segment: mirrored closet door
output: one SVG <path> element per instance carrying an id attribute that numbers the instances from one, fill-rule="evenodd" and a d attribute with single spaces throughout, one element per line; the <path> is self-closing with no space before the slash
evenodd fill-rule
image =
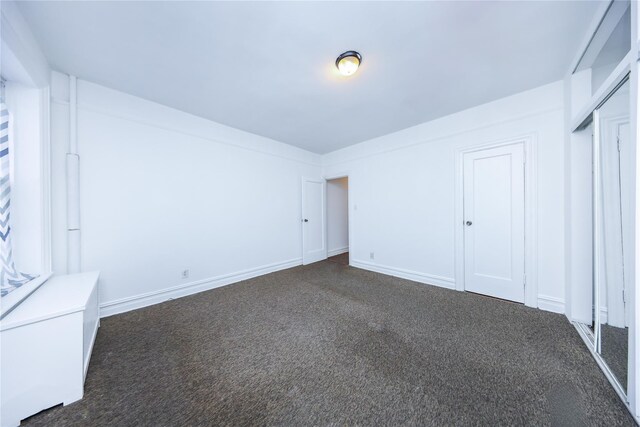
<path id="1" fill-rule="evenodd" d="M 573 218 L 577 222 L 591 222 L 591 261 L 592 269 L 591 286 L 585 287 L 577 295 L 580 301 L 577 307 L 583 307 L 574 313 L 574 319 L 582 325 L 578 329 L 584 331 L 589 345 L 617 391 L 625 400 L 628 393 L 628 374 L 630 370 L 629 349 L 629 329 L 631 318 L 631 290 L 634 285 L 635 219 L 635 147 L 631 133 L 630 118 L 630 83 L 627 77 L 613 89 L 596 108 L 582 127 L 574 133 L 576 141 L 582 141 L 591 147 L 590 168 L 581 173 L 584 178 L 591 174 L 590 203 L 592 207 L 591 212 L 583 212 L 585 218 Z"/>
<path id="2" fill-rule="evenodd" d="M 593 114 L 594 174 L 594 265 L 595 347 L 625 394 L 627 393 L 628 353 L 630 313 L 627 302 L 630 288 L 633 284 L 634 240 L 634 170 L 635 148 L 632 143 L 630 124 L 630 100 L 629 81 L 625 80 Z"/>
<path id="3" fill-rule="evenodd" d="M 599 20 L 573 67 L 571 77 L 564 86 L 571 101 L 568 105 L 571 118 L 568 157 L 569 196 L 568 241 L 569 247 L 567 313 L 601 369 L 632 414 L 640 421 L 640 361 L 638 357 L 640 341 L 635 273 L 636 259 L 636 147 L 638 88 L 637 34 L 632 31 L 638 25 L 632 18 L 638 15 L 638 3 L 627 0 L 611 0 L 604 3 L 598 15 Z"/>
<path id="4" fill-rule="evenodd" d="M 573 221 L 591 224 L 591 251 L 592 279 L 589 287 L 582 287 L 577 296 L 580 300 L 573 318 L 581 324 L 579 330 L 584 331 L 589 345 L 620 395 L 625 399 L 628 393 L 629 353 L 629 330 L 631 315 L 630 291 L 634 285 L 635 221 L 635 144 L 631 135 L 630 116 L 630 83 L 627 77 L 600 103 L 580 129 L 574 132 L 576 142 L 583 141 L 574 147 L 577 151 L 584 143 L 591 147 L 590 156 L 583 154 L 581 158 L 592 165 L 580 173 L 583 178 L 591 175 L 591 187 L 588 196 L 592 209 Z"/>

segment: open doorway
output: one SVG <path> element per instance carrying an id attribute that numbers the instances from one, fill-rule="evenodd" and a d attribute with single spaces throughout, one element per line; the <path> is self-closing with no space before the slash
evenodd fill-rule
<path id="1" fill-rule="evenodd" d="M 328 260 L 334 262 L 344 265 L 349 265 L 349 222 L 348 177 L 339 177 L 341 178 L 330 179 L 326 181 L 327 213 L 327 236 Z"/>

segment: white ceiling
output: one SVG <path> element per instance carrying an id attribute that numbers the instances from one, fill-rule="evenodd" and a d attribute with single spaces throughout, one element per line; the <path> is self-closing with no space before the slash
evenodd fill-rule
<path id="1" fill-rule="evenodd" d="M 590 2 L 264 2 L 20 2 L 19 6 L 54 69 L 222 123 L 321 154 L 563 78 L 599 3 Z M 334 59 L 345 50 L 357 50 L 363 55 L 363 64 L 356 75 L 347 79 L 336 74 Z"/>

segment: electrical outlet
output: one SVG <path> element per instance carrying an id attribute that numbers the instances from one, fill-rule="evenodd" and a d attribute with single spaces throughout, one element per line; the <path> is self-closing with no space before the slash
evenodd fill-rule
<path id="1" fill-rule="evenodd" d="M 189 278 L 189 269 L 184 269 L 186 270 L 183 270 L 181 275 L 182 279 L 186 279 Z"/>
<path id="2" fill-rule="evenodd" d="M 375 256 L 374 252 L 370 252 L 370 259 L 373 260 L 374 260 Z"/>

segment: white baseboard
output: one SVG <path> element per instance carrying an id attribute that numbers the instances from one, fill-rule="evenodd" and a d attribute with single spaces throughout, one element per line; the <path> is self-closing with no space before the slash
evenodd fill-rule
<path id="1" fill-rule="evenodd" d="M 608 308 L 606 307 L 601 307 L 600 314 L 600 323 L 603 324 L 607 324 L 608 322 Z"/>
<path id="2" fill-rule="evenodd" d="M 104 303 L 100 305 L 100 318 L 105 317 L 164 302 L 168 300 L 182 297 L 224 286 L 273 272 L 302 265 L 302 258 L 267 265 L 230 274 L 218 276 L 143 294 Z M 359 260 L 352 260 L 350 266 L 422 283 L 455 290 L 455 279 L 381 265 Z M 538 295 L 538 309 L 561 314 L 565 312 L 565 303 L 563 299 L 545 295 Z M 348 248 L 337 249 L 335 254 L 347 252 Z M 605 311 L 602 317 L 607 317 Z M 333 256 L 331 251 L 329 256 Z"/>
<path id="3" fill-rule="evenodd" d="M 352 260 L 351 266 L 392 276 L 427 284 L 455 290 L 456 288 L 454 279 L 441 276 L 433 275 L 371 263 L 366 261 Z M 538 295 L 538 308 L 546 311 L 565 314 L 565 304 L 563 299 L 544 295 Z"/>
<path id="4" fill-rule="evenodd" d="M 234 273 L 209 278 L 156 291 L 104 303 L 100 305 L 100 317 L 106 317 L 160 303 L 165 301 L 182 297 L 209 290 L 277 271 L 297 266 L 302 264 L 302 258 L 297 258 L 292 260 L 267 265 Z"/>
<path id="5" fill-rule="evenodd" d="M 349 252 L 349 248 L 348 246 L 346 247 L 334 249 L 328 251 L 328 257 L 330 257 Z"/>
<path id="6" fill-rule="evenodd" d="M 556 313 L 565 314 L 565 302 L 563 299 L 555 297 L 544 295 L 538 295 L 538 308 L 542 310 Z"/>
<path id="7" fill-rule="evenodd" d="M 417 282 L 455 290 L 455 279 L 441 276 L 433 275 L 397 268 L 381 265 L 363 261 L 351 260 L 351 266 L 388 275 L 405 279 Z"/>

